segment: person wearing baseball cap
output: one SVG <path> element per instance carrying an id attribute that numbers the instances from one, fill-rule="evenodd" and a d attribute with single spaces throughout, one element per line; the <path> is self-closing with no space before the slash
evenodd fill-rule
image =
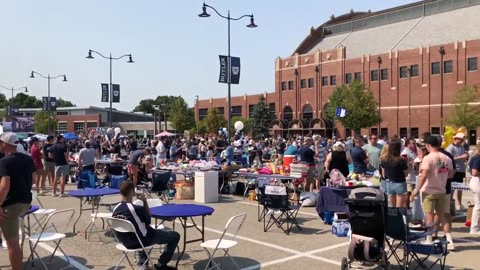
<path id="1" fill-rule="evenodd" d="M 464 146 L 465 134 L 463 133 L 457 133 L 454 137 L 452 144 L 448 146 L 445 150 L 453 156 L 455 160 L 455 173 L 452 179 L 452 182 L 463 183 L 463 180 L 466 176 L 466 162 L 468 159 L 469 155 Z M 462 200 L 462 190 L 456 190 L 453 197 L 455 200 L 456 210 L 466 210 L 466 208 L 461 204 Z"/>
<path id="2" fill-rule="evenodd" d="M 6 240 L 9 252 L 10 263 L 13 269 L 21 269 L 23 256 L 19 243 L 19 217 L 23 215 L 30 207 L 32 199 L 32 195 L 31 191 L 33 178 L 33 173 L 35 172 L 35 168 L 33 160 L 30 156 L 17 152 L 17 146 L 19 142 L 18 136 L 14 133 L 10 132 L 5 132 L 0 135 L 0 151 L 4 153 L 5 157 L 0 160 L 0 228 Z"/>

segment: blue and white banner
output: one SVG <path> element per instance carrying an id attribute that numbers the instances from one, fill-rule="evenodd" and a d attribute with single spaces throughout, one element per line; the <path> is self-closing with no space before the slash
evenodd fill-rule
<path id="1" fill-rule="evenodd" d="M 101 98 L 101 102 L 109 102 L 109 85 L 105 83 L 103 84 L 101 84 L 102 91 Z"/>
<path id="2" fill-rule="evenodd" d="M 231 57 L 231 65 L 230 80 L 231 84 L 239 84 L 240 76 L 240 58 L 238 57 Z M 228 56 L 219 55 L 220 65 L 219 83 L 227 83 L 229 82 L 228 65 Z"/>
<path id="3" fill-rule="evenodd" d="M 337 107 L 336 110 L 336 117 L 342 118 L 347 116 L 347 110 L 343 108 L 339 107 Z"/>
<path id="4" fill-rule="evenodd" d="M 119 103 L 120 101 L 120 86 L 117 84 L 112 84 L 112 88 L 111 90 L 113 91 L 112 98 L 112 102 L 115 103 Z"/>

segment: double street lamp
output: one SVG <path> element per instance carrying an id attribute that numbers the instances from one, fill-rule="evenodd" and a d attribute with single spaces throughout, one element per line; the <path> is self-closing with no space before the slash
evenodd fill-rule
<path id="1" fill-rule="evenodd" d="M 24 90 L 24 92 L 28 92 L 28 88 L 26 87 L 15 88 L 13 87 L 10 88 L 3 86 L 0 85 L 0 88 L 11 91 L 11 98 L 10 105 L 10 109 L 8 113 L 9 115 L 12 114 L 12 110 L 13 110 L 12 106 L 14 101 L 13 99 L 14 97 L 14 93 L 15 91 L 19 91 Z"/>
<path id="2" fill-rule="evenodd" d="M 50 128 L 51 118 L 50 114 L 51 110 L 50 93 L 50 81 L 53 79 L 63 78 L 62 82 L 67 82 L 67 79 L 65 73 L 64 75 L 50 76 L 50 74 L 46 75 L 48 76 L 42 75 L 42 74 L 35 71 L 32 71 L 30 77 L 31 78 L 36 78 L 35 75 L 37 75 L 41 77 L 42 78 L 47 79 L 48 83 L 48 93 L 47 100 L 48 106 L 47 104 L 48 124 L 48 133 L 50 134 L 51 129 Z"/>
<path id="3" fill-rule="evenodd" d="M 113 112 L 112 105 L 113 96 L 112 81 L 112 64 L 113 60 L 119 60 L 123 58 L 128 57 L 128 59 L 127 63 L 134 63 L 133 59 L 132 58 L 132 54 L 126 54 L 119 57 L 112 57 L 112 56 L 111 52 L 109 56 L 105 56 L 100 53 L 100 52 L 93 50 L 89 50 L 88 53 L 87 59 L 94 59 L 94 58 L 91 53 L 94 53 L 105 59 L 108 59 L 110 64 L 110 72 L 109 91 L 110 91 L 109 98 L 110 107 L 109 110 L 109 125 L 111 129 L 113 127 L 112 122 L 112 110 Z"/>
<path id="4" fill-rule="evenodd" d="M 213 7 L 204 3 L 202 9 L 202 13 L 197 16 L 204 18 L 212 16 L 207 12 L 207 8 L 211 9 L 220 17 L 228 21 L 228 50 L 227 65 L 227 69 L 228 99 L 227 97 L 228 103 L 228 108 L 227 113 L 228 121 L 227 132 L 228 130 L 227 142 L 230 142 L 230 138 L 231 132 L 230 134 L 231 122 L 231 42 L 230 27 L 231 21 L 238 21 L 244 18 L 250 18 L 250 23 L 245 27 L 252 28 L 256 28 L 257 26 L 254 21 L 254 17 L 253 14 L 249 15 L 244 15 L 237 18 L 231 18 L 229 10 L 226 16 L 220 13 Z"/>

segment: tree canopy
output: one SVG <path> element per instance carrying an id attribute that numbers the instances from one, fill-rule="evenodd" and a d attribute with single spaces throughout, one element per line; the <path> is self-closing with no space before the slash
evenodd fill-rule
<path id="1" fill-rule="evenodd" d="M 455 95 L 453 101 L 454 106 L 450 110 L 450 117 L 446 121 L 447 123 L 452 125 L 456 127 L 460 127 L 465 126 L 467 130 L 472 129 L 476 129 L 480 124 L 480 107 L 477 105 L 471 105 L 472 102 L 478 101 L 479 97 L 479 92 L 477 86 L 465 86 L 460 89 Z"/>
<path id="2" fill-rule="evenodd" d="M 34 116 L 34 126 L 35 132 L 44 134 L 48 134 L 48 113 L 44 111 L 37 111 Z M 57 128 L 57 125 L 58 121 L 55 115 L 53 113 L 51 116 L 51 121 L 50 125 L 51 129 L 51 132 L 55 132 Z"/>
<path id="3" fill-rule="evenodd" d="M 41 108 L 43 104 L 42 100 L 38 99 L 34 96 L 31 96 L 25 93 L 20 92 L 16 94 L 13 98 L 10 98 L 7 102 L 5 95 L 1 94 L 0 95 L 0 107 L 5 108 L 3 107 L 7 107 L 9 104 L 13 104 L 16 106 L 20 108 Z M 76 107 L 74 106 L 76 105 L 69 101 L 65 100 L 61 98 L 57 98 L 57 107 Z"/>
<path id="4" fill-rule="evenodd" d="M 381 120 L 378 109 L 378 104 L 373 95 L 372 91 L 364 86 L 366 85 L 354 80 L 351 85 L 344 85 L 337 87 L 329 98 L 329 105 L 326 111 L 327 116 L 331 119 L 339 120 L 345 128 L 349 128 L 358 133 L 363 128 L 367 128 L 379 124 Z M 341 118 L 336 117 L 336 108 L 344 108 L 347 112 L 346 116 Z"/>
<path id="5" fill-rule="evenodd" d="M 157 96 L 157 98 L 155 99 L 145 99 L 140 101 L 138 105 L 134 108 L 134 111 L 150 113 L 153 114 L 155 111 L 154 105 L 159 107 L 159 111 L 163 113 L 160 114 L 160 118 L 163 122 L 163 116 L 164 118 L 163 112 L 165 112 L 167 117 L 167 119 L 169 119 L 171 106 L 176 99 L 180 99 L 184 102 L 186 101 L 180 96 Z"/>
<path id="6" fill-rule="evenodd" d="M 203 120 L 202 122 L 204 123 L 206 131 L 212 133 L 217 133 L 221 127 L 226 127 L 227 123 L 227 122 L 224 117 L 224 116 L 219 114 L 216 108 L 210 108 L 208 111 L 207 116 Z M 230 137 L 233 134 L 229 134 Z"/>
<path id="7" fill-rule="evenodd" d="M 182 132 L 185 130 L 189 130 L 195 126 L 194 112 L 192 108 L 189 108 L 187 104 L 182 97 L 177 97 L 172 102 L 169 107 L 168 115 L 170 115 L 169 120 L 172 124 L 175 129 Z"/>
<path id="8" fill-rule="evenodd" d="M 252 116 L 249 123 L 252 133 L 253 137 L 258 139 L 267 137 L 269 133 L 269 124 L 273 121 L 275 117 L 266 103 L 265 96 L 261 95 L 258 102 L 254 107 L 253 111 Z"/>

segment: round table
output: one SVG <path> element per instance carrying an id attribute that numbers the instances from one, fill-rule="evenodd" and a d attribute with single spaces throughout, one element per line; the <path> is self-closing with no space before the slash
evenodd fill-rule
<path id="1" fill-rule="evenodd" d="M 70 196 L 75 197 L 80 199 L 80 208 L 79 215 L 75 222 L 74 221 L 73 230 L 75 233 L 75 228 L 77 223 L 81 216 L 83 211 L 86 210 L 91 210 L 93 214 L 95 209 L 95 200 L 92 200 L 92 207 L 88 208 L 84 208 L 82 202 L 84 198 L 91 197 L 96 198 L 101 197 L 106 195 L 110 195 L 119 194 L 120 190 L 119 189 L 107 188 L 99 188 L 95 189 L 91 188 L 87 188 L 85 189 L 79 189 L 71 191 L 67 194 Z"/>
<path id="2" fill-rule="evenodd" d="M 178 218 L 183 228 L 183 248 L 178 257 L 177 258 L 176 266 L 178 266 L 180 260 L 184 254 L 188 243 L 199 242 L 204 242 L 204 230 L 205 216 L 210 215 L 214 212 L 214 209 L 211 207 L 203 205 L 191 204 L 169 204 L 150 208 L 151 216 L 155 218 L 162 219 L 176 219 Z M 201 238 L 189 240 L 187 241 L 187 228 L 194 228 L 201 233 Z M 200 217 L 201 215 L 202 221 L 201 228 L 199 228 L 193 219 L 193 217 Z M 187 219 L 190 218 L 192 224 L 187 224 Z M 173 225 L 175 228 L 175 221 Z"/>

